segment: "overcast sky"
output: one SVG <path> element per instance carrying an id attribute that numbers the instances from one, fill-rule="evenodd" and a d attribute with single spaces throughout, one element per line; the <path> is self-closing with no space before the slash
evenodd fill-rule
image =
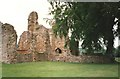
<path id="1" fill-rule="evenodd" d="M 49 11 L 50 4 L 49 4 L 47 0 L 0 0 L 0 21 L 3 23 L 8 23 L 14 26 L 15 30 L 17 31 L 18 37 L 20 36 L 22 32 L 27 30 L 28 20 L 27 22 L 28 16 L 30 13 L 30 12 L 35 11 L 37 12 L 39 17 L 38 22 L 46 27 L 50 28 L 49 24 L 46 24 L 46 21 L 42 19 L 45 18 L 49 18 L 52 16 L 48 15 Z"/>
<path id="2" fill-rule="evenodd" d="M 27 18 L 28 20 L 28 14 L 29 16 L 30 12 L 35 11 L 37 12 L 39 17 L 38 22 L 46 27 L 50 28 L 49 24 L 46 24 L 46 21 L 42 19 L 45 18 L 49 18 L 53 17 L 49 15 L 48 16 L 49 10 L 50 5 L 47 0 L 0 0 L 0 21 L 3 23 L 8 23 L 14 26 L 14 27 L 17 32 L 18 38 L 19 40 L 19 36 L 24 32 L 22 31 L 27 31 L 28 23 Z M 118 46 L 118 37 L 115 43 L 115 47 Z"/>

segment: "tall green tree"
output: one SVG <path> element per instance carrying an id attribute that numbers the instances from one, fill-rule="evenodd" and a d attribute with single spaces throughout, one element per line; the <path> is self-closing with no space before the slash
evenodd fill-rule
<path id="1" fill-rule="evenodd" d="M 78 41 L 83 41 L 82 46 L 89 54 L 91 54 L 96 50 L 100 50 L 103 48 L 103 44 L 102 44 L 103 42 L 105 46 L 107 50 L 106 49 L 106 54 L 110 54 L 113 52 L 113 48 L 114 40 L 115 37 L 120 35 L 120 22 L 119 24 L 120 16 L 120 3 L 94 3 L 90 3 L 72 2 L 50 2 L 52 6 L 51 14 L 55 15 L 54 16 L 55 21 L 55 25 L 53 27 L 54 32 L 56 35 L 63 36 L 68 36 L 69 32 L 70 29 L 71 31 L 70 41 L 68 45 L 69 45 L 72 50 L 77 50 L 73 52 L 78 53 L 78 45 Z M 114 29 L 113 31 L 113 26 L 117 23 L 118 23 L 118 27 L 116 31 Z M 116 22 L 115 19 L 115 18 L 117 18 Z M 79 54 L 75 54 L 73 55 L 77 55 Z"/>

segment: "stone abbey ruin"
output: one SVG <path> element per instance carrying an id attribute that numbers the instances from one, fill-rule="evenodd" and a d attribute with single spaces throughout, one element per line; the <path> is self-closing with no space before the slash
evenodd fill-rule
<path id="1" fill-rule="evenodd" d="M 72 62 L 79 62 L 84 63 L 82 62 L 91 63 L 103 63 L 110 62 L 112 61 L 108 58 L 103 56 L 85 56 L 81 55 L 79 56 L 75 56 L 71 55 L 69 48 L 70 47 L 65 48 L 64 46 L 66 41 L 68 38 L 63 37 L 61 38 L 57 36 L 57 38 L 54 34 L 52 30 L 52 29 L 45 28 L 43 25 L 39 25 L 38 20 L 38 16 L 37 12 L 33 11 L 34 12 L 31 12 L 28 18 L 28 31 L 24 31 L 20 37 L 18 44 L 17 43 L 17 35 L 15 30 L 13 26 L 9 24 L 5 23 L 5 24 L 0 23 L 0 57 L 0 61 L 4 63 L 10 63 L 25 62 L 42 61 L 55 61 Z"/>

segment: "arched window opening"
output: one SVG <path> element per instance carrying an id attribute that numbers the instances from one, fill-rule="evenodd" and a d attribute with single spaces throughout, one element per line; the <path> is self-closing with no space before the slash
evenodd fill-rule
<path id="1" fill-rule="evenodd" d="M 61 54 L 62 52 L 63 51 L 59 48 L 57 48 L 56 47 L 55 52 Z"/>

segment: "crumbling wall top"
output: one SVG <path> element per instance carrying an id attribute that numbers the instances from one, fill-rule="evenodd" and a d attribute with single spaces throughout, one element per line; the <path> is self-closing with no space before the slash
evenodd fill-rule
<path id="1" fill-rule="evenodd" d="M 33 11 L 29 14 L 28 20 L 37 20 L 38 19 L 38 15 L 37 12 Z"/>
<path id="2" fill-rule="evenodd" d="M 34 11 L 30 13 L 28 17 L 28 31 L 31 32 L 35 31 L 36 28 L 38 24 L 38 16 L 37 12 Z"/>

